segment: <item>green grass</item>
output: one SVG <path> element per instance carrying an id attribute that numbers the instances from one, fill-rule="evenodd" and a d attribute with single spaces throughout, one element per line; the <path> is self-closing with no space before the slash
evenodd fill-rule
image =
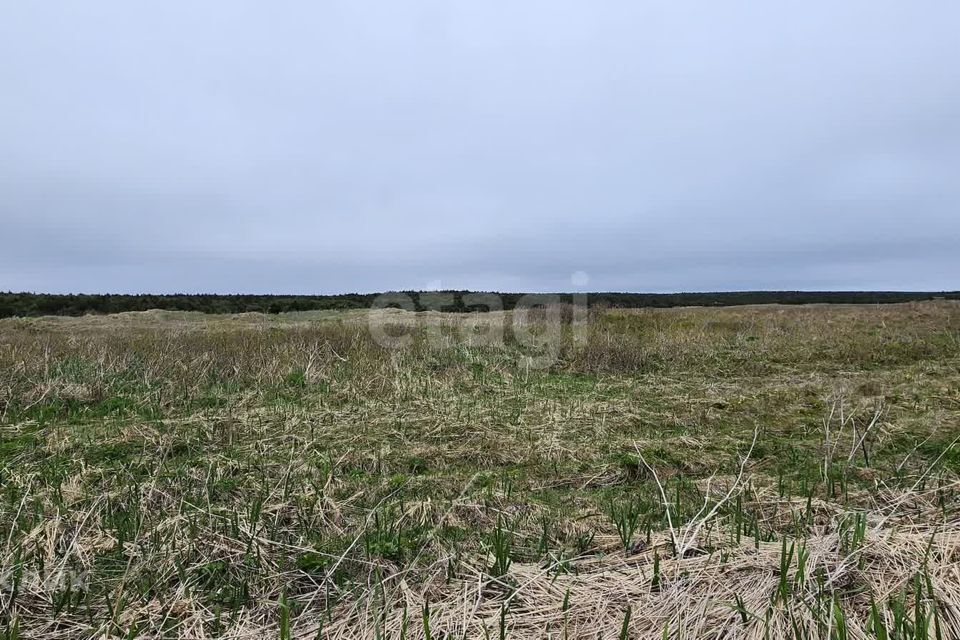
<path id="1" fill-rule="evenodd" d="M 690 563 L 714 562 L 712 572 L 751 553 L 770 558 L 771 592 L 763 598 L 745 591 L 715 597 L 730 620 L 817 638 L 867 627 L 890 629 L 890 637 L 958 636 L 938 608 L 950 595 L 938 590 L 939 568 L 918 564 L 891 585 L 864 576 L 887 575 L 873 532 L 899 495 L 917 495 L 888 521 L 954 534 L 960 452 L 952 446 L 960 422 L 960 304 L 939 302 L 910 305 L 614 311 L 592 313 L 586 345 L 564 344 L 552 367 L 529 370 L 509 330 L 504 345 L 474 347 L 458 342 L 460 317 L 423 314 L 418 322 L 444 325 L 445 341 L 431 343 L 429 326 L 415 327 L 413 344 L 395 351 L 376 344 L 359 312 L 226 318 L 174 313 L 0 321 L 0 637 L 198 636 L 261 637 L 355 637 L 359 628 L 372 637 L 470 636 L 542 637 L 546 630 L 529 593 L 541 572 L 549 581 L 537 601 L 556 610 L 549 633 L 574 638 L 606 628 L 606 637 L 661 637 L 667 628 L 642 598 L 678 598 L 678 584 L 696 588 Z M 835 585 L 806 549 L 829 542 L 840 566 L 847 555 L 861 576 Z M 603 565 L 631 584 L 616 594 L 581 590 Z M 476 614 L 464 629 L 459 596 L 479 584 Z M 954 567 L 959 559 L 931 543 L 940 567 Z M 723 499 L 757 433 L 741 482 Z M 693 539 L 688 526 L 712 511 Z M 669 633 L 681 633 L 686 621 L 669 622 Z"/>

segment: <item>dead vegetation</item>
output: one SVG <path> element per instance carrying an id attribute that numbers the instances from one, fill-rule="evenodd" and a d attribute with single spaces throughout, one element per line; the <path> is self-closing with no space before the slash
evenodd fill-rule
<path id="1" fill-rule="evenodd" d="M 533 369 L 508 312 L 466 316 L 379 311 L 402 341 L 389 348 L 372 339 L 368 317 L 357 312 L 225 317 L 170 312 L 0 321 L 0 633 L 3 638 L 789 638 L 960 638 L 960 520 L 957 516 L 960 408 L 960 305 L 943 301 L 892 306 L 768 307 L 594 312 L 582 340 L 563 318 L 552 365 Z M 535 333 L 550 314 L 524 318 Z"/>

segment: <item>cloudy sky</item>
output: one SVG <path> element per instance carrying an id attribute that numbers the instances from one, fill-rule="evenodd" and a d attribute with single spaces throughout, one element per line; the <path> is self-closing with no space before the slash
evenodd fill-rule
<path id="1" fill-rule="evenodd" d="M 960 4 L 953 0 L 912 2 L 877 0 L 774 2 L 691 0 L 283 1 L 279 2 L 87 0 L 83 2 L 1 2 L 0 28 L 0 289 L 63 292 L 235 292 L 320 293 L 416 288 L 565 291 L 574 289 L 648 291 L 767 289 L 959 289 L 960 281 Z"/>

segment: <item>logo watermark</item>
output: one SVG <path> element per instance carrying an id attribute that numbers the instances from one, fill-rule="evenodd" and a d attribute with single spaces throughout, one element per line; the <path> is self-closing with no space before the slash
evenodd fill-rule
<path id="1" fill-rule="evenodd" d="M 449 291 L 431 291 L 418 293 L 393 292 L 380 295 L 374 300 L 368 315 L 369 333 L 377 343 L 386 349 L 408 349 L 416 345 L 429 349 L 440 349 L 454 347 L 512 347 L 520 357 L 522 366 L 533 369 L 548 368 L 559 360 L 565 349 L 578 349 L 586 344 L 588 334 L 589 302 L 587 293 L 513 295 L 492 293 L 457 293 Z M 586 287 L 590 280 L 584 272 L 578 271 L 571 276 L 571 284 L 576 288 Z"/>

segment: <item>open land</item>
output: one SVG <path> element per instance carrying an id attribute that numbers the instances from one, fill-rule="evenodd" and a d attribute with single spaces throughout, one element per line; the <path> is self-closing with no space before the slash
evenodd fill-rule
<path id="1" fill-rule="evenodd" d="M 379 311 L 377 320 L 396 341 L 386 346 L 371 333 L 368 311 L 222 315 L 156 311 L 99 316 L 0 319 L 0 638 L 745 638 L 960 638 L 960 302 L 946 300 L 889 305 L 823 305 L 590 311 L 580 327 L 565 313 L 548 364 L 532 365 L 513 313 L 451 314 Z M 532 316 L 519 328 L 534 335 L 547 318 Z"/>

